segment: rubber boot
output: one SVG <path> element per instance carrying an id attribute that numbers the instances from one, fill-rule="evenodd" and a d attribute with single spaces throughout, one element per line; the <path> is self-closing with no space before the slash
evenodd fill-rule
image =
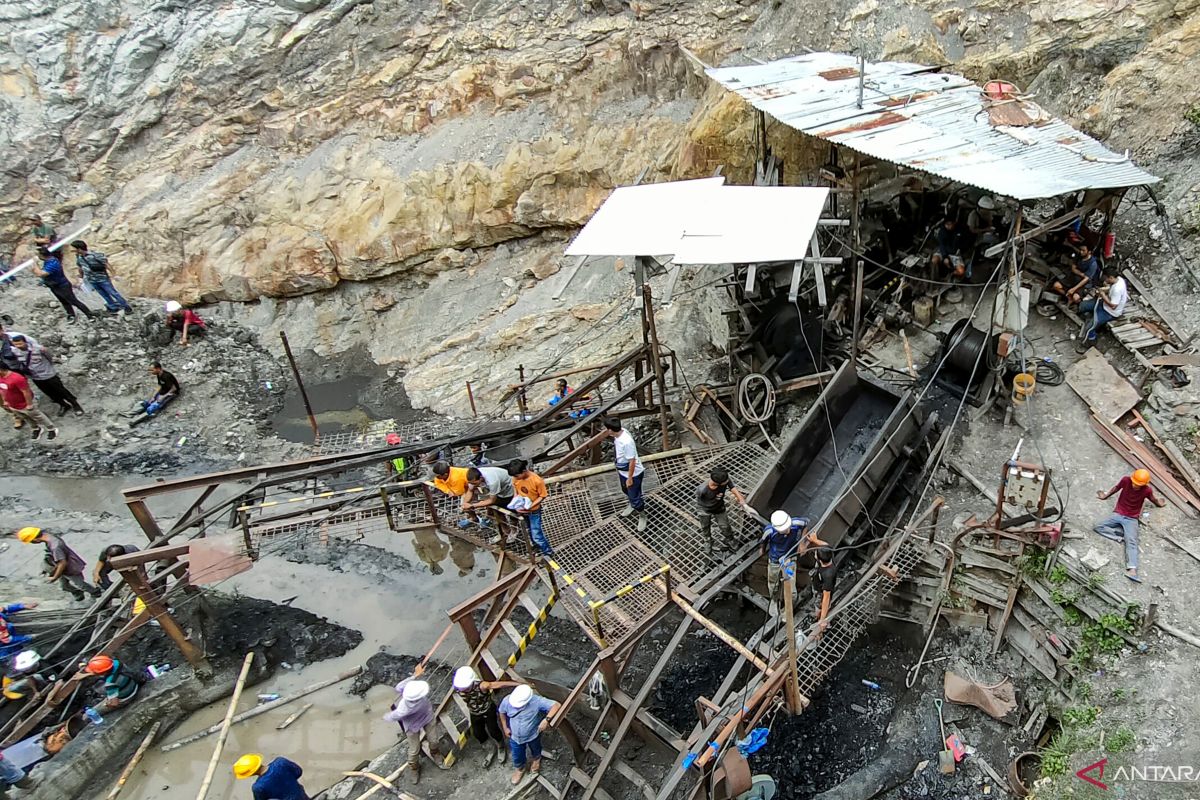
<path id="1" fill-rule="evenodd" d="M 489 750 L 487 752 L 484 756 L 482 762 L 482 766 L 486 768 L 490 767 L 496 760 L 498 753 L 498 749 L 495 743 L 491 741 Z"/>
<path id="2" fill-rule="evenodd" d="M 419 784 L 421 776 L 421 766 L 419 762 L 414 763 L 410 763 L 407 770 L 409 774 L 410 783 L 414 785 Z"/>
<path id="3" fill-rule="evenodd" d="M 638 512 L 637 523 L 636 527 L 638 532 L 644 532 L 648 527 L 648 517 L 645 511 L 643 510 Z"/>
<path id="4" fill-rule="evenodd" d="M 620 517 L 626 518 L 630 516 L 634 513 L 635 509 L 631 506 L 627 506 L 625 509 L 620 512 Z"/>

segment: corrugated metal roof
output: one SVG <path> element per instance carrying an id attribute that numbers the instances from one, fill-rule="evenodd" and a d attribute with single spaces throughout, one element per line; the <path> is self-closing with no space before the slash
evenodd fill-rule
<path id="1" fill-rule="evenodd" d="M 999 195 L 1023 200 L 1053 197 L 1085 189 L 1131 187 L 1160 180 L 1028 101 L 1020 101 L 1020 108 L 1036 118 L 1032 124 L 1015 127 L 993 125 L 981 89 L 962 76 L 937 72 L 934 68 L 903 62 L 868 63 L 865 68 L 863 108 L 858 107 L 858 58 L 849 54 L 813 53 L 759 65 L 707 69 L 708 75 L 774 118 L 803 133 L 839 144 L 871 157 L 971 185 Z"/>

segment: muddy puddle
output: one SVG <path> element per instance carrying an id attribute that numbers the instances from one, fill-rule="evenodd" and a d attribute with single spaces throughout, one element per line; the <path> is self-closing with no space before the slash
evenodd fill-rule
<path id="1" fill-rule="evenodd" d="M 112 515 L 127 519 L 133 524 L 133 519 L 125 505 L 121 491 L 133 486 L 143 486 L 153 482 L 152 478 L 142 475 L 119 477 L 73 477 L 67 478 L 19 475 L 0 475 L 4 495 L 20 498 L 27 505 L 72 511 Z M 181 514 L 190 502 L 189 498 L 178 496 L 174 500 L 157 498 L 149 502 L 154 513 Z"/>
<path id="2" fill-rule="evenodd" d="M 320 430 L 324 434 L 340 433 L 361 428 L 380 417 L 365 405 L 361 398 L 373 380 L 369 377 L 348 376 L 335 382 L 305 382 L 305 388 Z M 304 403 L 299 391 L 289 390 L 285 396 L 283 406 L 271 420 L 271 426 L 276 435 L 288 441 L 312 443 L 313 434 Z"/>

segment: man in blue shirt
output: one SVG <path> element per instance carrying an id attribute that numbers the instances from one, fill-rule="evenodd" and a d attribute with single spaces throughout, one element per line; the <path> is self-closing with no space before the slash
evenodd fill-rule
<path id="1" fill-rule="evenodd" d="M 533 774 L 540 773 L 542 749 L 540 734 L 549 727 L 548 717 L 558 712 L 560 704 L 534 694 L 529 685 L 520 685 L 499 705 L 499 718 L 504 734 L 508 738 L 515 771 L 511 778 L 511 784 L 518 784 L 523 777 L 526 764 L 526 750 L 530 760 L 530 769 Z"/>
<path id="2" fill-rule="evenodd" d="M 793 565 L 800 554 L 813 546 L 826 546 L 825 542 L 821 540 L 814 533 L 806 531 L 809 521 L 807 517 L 793 517 L 783 509 L 773 512 L 770 523 L 764 527 L 760 553 L 768 556 L 767 582 L 769 598 L 774 603 L 779 594 L 779 588 L 782 577 L 782 561 Z"/>
<path id="3" fill-rule="evenodd" d="M 233 769 L 236 779 L 257 778 L 251 787 L 254 800 L 309 800 L 304 788 L 299 782 L 303 769 L 297 764 L 283 757 L 277 757 L 268 765 L 264 765 L 260 754 L 246 754 L 237 760 Z"/>
<path id="4" fill-rule="evenodd" d="M 42 282 L 61 303 L 71 323 L 75 323 L 77 319 L 75 308 L 81 310 L 89 319 L 95 316 L 91 310 L 76 297 L 73 286 L 64 274 L 62 263 L 58 255 L 44 247 L 39 247 L 38 256 L 42 263 L 40 268 L 35 265 L 34 270 Z"/>

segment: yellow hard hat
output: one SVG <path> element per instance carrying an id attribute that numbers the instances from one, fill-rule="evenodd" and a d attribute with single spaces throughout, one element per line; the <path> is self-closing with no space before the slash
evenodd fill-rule
<path id="1" fill-rule="evenodd" d="M 19 530 L 16 535 L 19 540 L 24 543 L 32 543 L 37 536 L 41 533 L 40 527 L 28 526 Z"/>
<path id="2" fill-rule="evenodd" d="M 236 778 L 243 779 L 251 777 L 257 774 L 262 764 L 262 756 L 258 754 L 245 754 L 236 761 L 233 767 L 233 771 Z"/>

